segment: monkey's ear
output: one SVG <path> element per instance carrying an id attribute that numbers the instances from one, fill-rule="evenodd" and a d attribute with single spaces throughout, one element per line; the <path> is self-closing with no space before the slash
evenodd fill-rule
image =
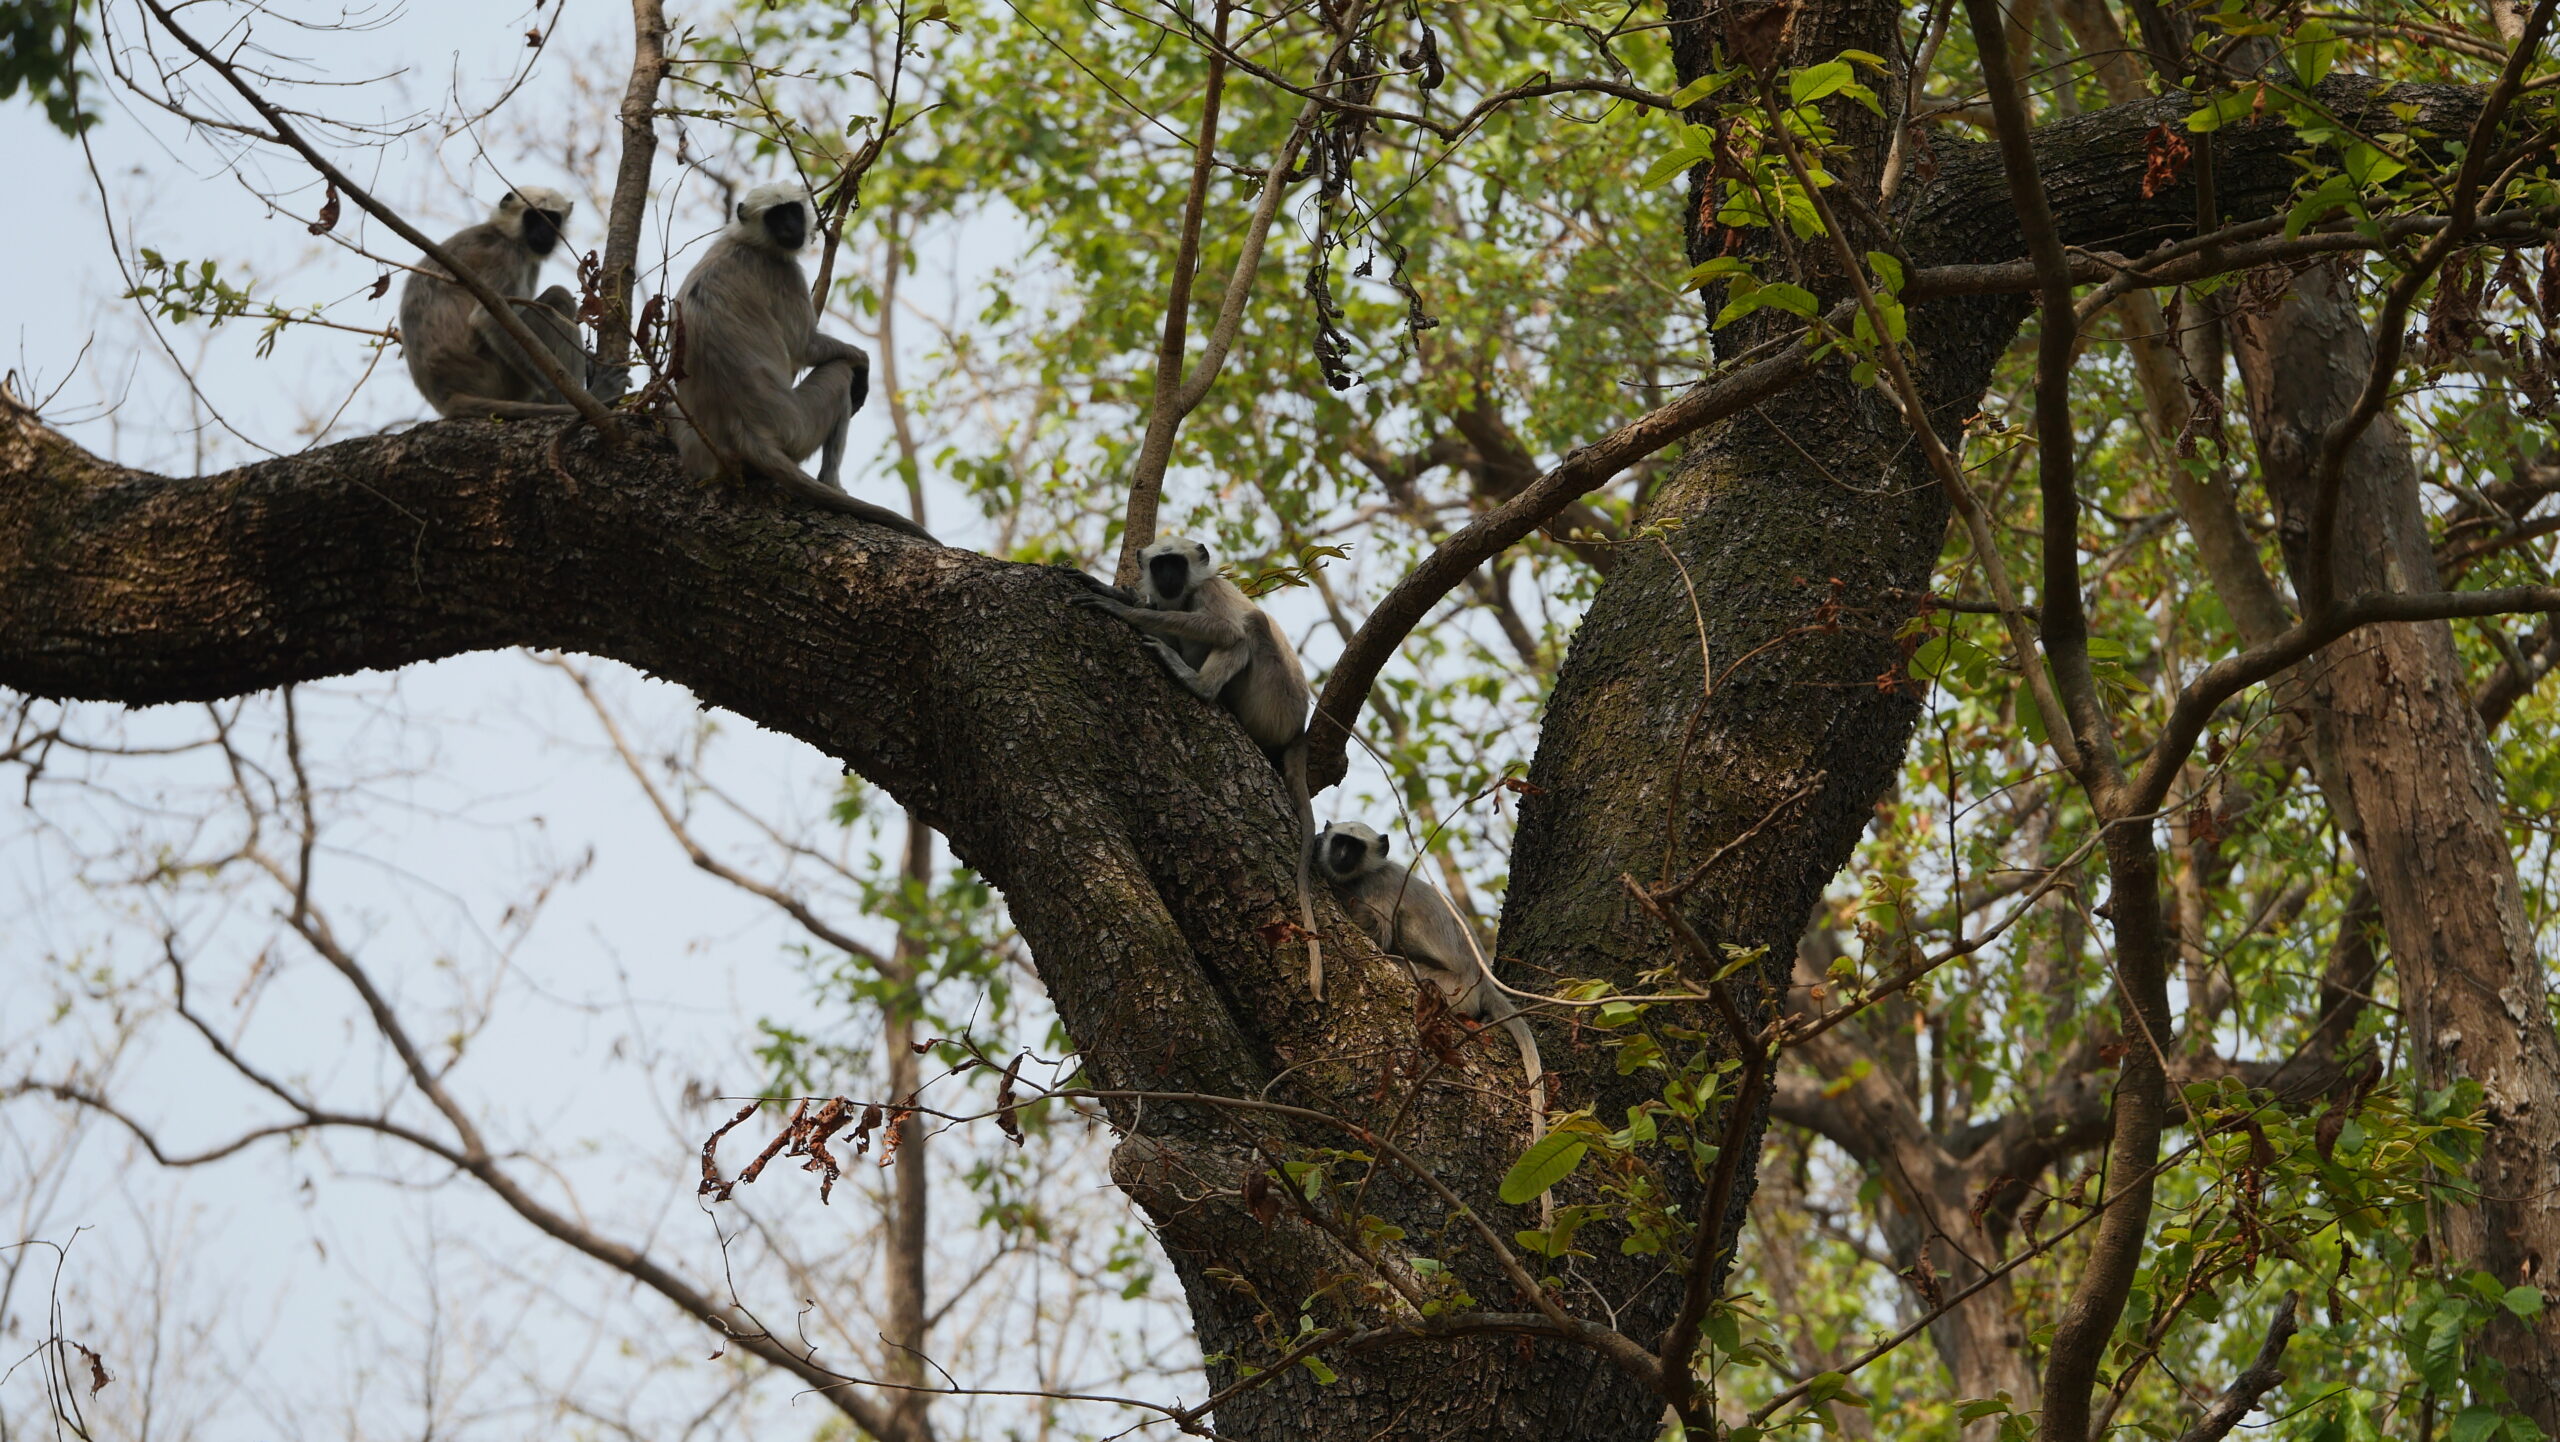
<path id="1" fill-rule="evenodd" d="M 744 224 L 748 222 L 749 218 L 746 206 L 742 201 L 735 208 L 735 215 L 738 222 Z"/>
<path id="2" fill-rule="evenodd" d="M 1378 854 L 1383 858 L 1390 854 L 1392 847 L 1391 837 L 1381 834 L 1377 840 Z"/>

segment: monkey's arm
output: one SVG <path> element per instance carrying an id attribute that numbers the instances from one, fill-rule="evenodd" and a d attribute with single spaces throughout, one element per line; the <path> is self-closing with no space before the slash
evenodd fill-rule
<path id="1" fill-rule="evenodd" d="M 859 346 L 814 329 L 799 361 L 802 369 L 813 369 L 834 360 L 850 361 L 861 376 L 867 378 L 870 362 L 867 351 Z"/>
<path id="2" fill-rule="evenodd" d="M 1127 604 L 1107 595 L 1095 594 L 1070 597 L 1070 604 L 1102 609 L 1149 635 L 1191 642 L 1221 651 L 1246 649 L 1248 639 L 1241 627 L 1231 620 L 1208 611 L 1163 611 Z"/>
<path id="3" fill-rule="evenodd" d="M 1138 599 L 1134 593 L 1070 567 L 1058 566 L 1059 570 L 1081 584 L 1093 593 L 1113 599 L 1122 605 L 1134 608 L 1138 606 Z M 1072 597 L 1069 604 L 1077 603 Z"/>
<path id="4" fill-rule="evenodd" d="M 1240 645 L 1213 649 L 1196 670 L 1173 646 L 1151 633 L 1141 638 L 1176 679 L 1201 700 L 1216 702 L 1229 683 L 1251 662 L 1250 648 Z"/>

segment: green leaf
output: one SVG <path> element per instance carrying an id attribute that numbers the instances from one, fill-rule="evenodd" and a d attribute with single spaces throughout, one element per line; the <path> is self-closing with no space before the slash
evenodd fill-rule
<path id="1" fill-rule="evenodd" d="M 1679 128 L 1678 137 L 1672 149 L 1646 169 L 1639 181 L 1640 188 L 1653 189 L 1684 174 L 1694 165 L 1713 155 L 1713 133 L 1703 127 L 1684 125 Z"/>
<path id="2" fill-rule="evenodd" d="M 2342 153 L 2341 162 L 2348 176 L 2359 189 L 2380 185 L 2406 170 L 2405 165 L 2368 144 L 2357 142 L 2348 145 Z"/>
<path id="3" fill-rule="evenodd" d="M 1805 1399 L 1808 1405 L 1818 1406 L 1836 1400 L 1846 1405 L 1864 1407 L 1868 1405 L 1866 1399 L 1849 1388 L 1847 1374 L 1836 1371 L 1828 1371 L 1816 1375 L 1807 1381 Z"/>
<path id="4" fill-rule="evenodd" d="M 1905 281 L 1905 270 L 1900 261 L 1888 253 L 1877 251 L 1868 251 L 1865 257 L 1871 269 L 1878 278 L 1885 293 L 1897 296 Z"/>
<path id="5" fill-rule="evenodd" d="M 1318 1355 L 1311 1354 L 1300 1359 L 1302 1364 L 1316 1379 L 1320 1385 L 1331 1386 L 1338 1380 L 1337 1375 Z"/>
<path id="6" fill-rule="evenodd" d="M 2296 203 L 2288 213 L 2286 223 L 2286 238 L 2297 237 L 2311 225 L 2326 219 L 2335 210 L 2352 202 L 2357 192 L 2356 184 L 2346 175 L 2334 173 Z"/>
<path id="7" fill-rule="evenodd" d="M 1819 313 L 1815 297 L 1808 291 L 1791 283 L 1779 282 L 1761 286 L 1754 294 L 1759 305 L 1775 307 L 1811 320 Z"/>
<path id="8" fill-rule="evenodd" d="M 2333 68 L 2346 51 L 2346 44 L 2324 20 L 2314 18 L 2304 22 L 2294 33 L 2288 56 L 2297 79 L 2304 90 L 2314 88 Z"/>
<path id="9" fill-rule="evenodd" d="M 1589 1147 L 1588 1139 L 1577 1133 L 1552 1132 L 1527 1149 L 1503 1179 L 1498 1194 L 1507 1205 L 1525 1205 L 1569 1177 L 1578 1167 Z"/>
<path id="10" fill-rule="evenodd" d="M 2256 87 L 2220 93 L 2188 117 L 2185 125 L 2193 133 L 2208 133 L 2246 117 L 2254 110 L 2257 100 Z"/>
<path id="11" fill-rule="evenodd" d="M 1752 262 L 1740 257 L 1725 256 L 1711 259 L 1691 268 L 1677 284 L 1677 288 L 1684 291 L 1694 289 L 1721 279 L 1752 275 Z"/>
<path id="12" fill-rule="evenodd" d="M 1970 1422 L 1996 1414 L 2009 1413 L 2012 1409 L 2012 1403 L 2006 1393 L 1994 1398 L 1969 1401 L 1960 1408 L 1956 1418 L 1960 1422 Z"/>
<path id="13" fill-rule="evenodd" d="M 1682 87 L 1669 98 L 1672 107 L 1684 109 L 1716 93 L 1744 73 L 1739 68 L 1706 74 Z"/>
<path id="14" fill-rule="evenodd" d="M 1835 60 L 1797 70 L 1789 79 L 1789 95 L 1792 103 L 1801 105 L 1827 98 L 1853 82 L 1854 72 L 1847 61 Z"/>
<path id="15" fill-rule="evenodd" d="M 2501 1429 L 2503 1418 L 2499 1412 L 2487 1406 L 2475 1404 L 2466 1408 L 2455 1417 L 2448 1434 L 2448 1442 L 2486 1442 Z"/>
<path id="16" fill-rule="evenodd" d="M 2506 1291 L 2501 1300 L 2506 1309 L 2519 1318 L 2529 1321 L 2538 1317 L 2544 1309 L 2545 1299 L 2540 1290 L 2532 1286 L 2520 1285 Z"/>

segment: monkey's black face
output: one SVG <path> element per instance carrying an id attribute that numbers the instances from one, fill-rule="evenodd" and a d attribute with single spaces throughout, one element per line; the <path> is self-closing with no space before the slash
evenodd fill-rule
<path id="1" fill-rule="evenodd" d="M 523 237 L 526 248 L 536 256 L 549 255 L 561 238 L 567 213 L 530 209 L 523 213 Z"/>
<path id="2" fill-rule="evenodd" d="M 1189 561 L 1180 554 L 1166 553 L 1151 557 L 1147 565 L 1150 584 L 1157 595 L 1168 600 L 1180 599 L 1188 593 L 1191 567 Z"/>
<path id="3" fill-rule="evenodd" d="M 763 213 L 762 220 L 767 235 L 776 247 L 786 252 L 796 252 L 806 241 L 808 234 L 808 214 L 803 204 L 795 203 L 774 206 Z"/>
<path id="4" fill-rule="evenodd" d="M 1366 860 L 1368 848 L 1360 838 L 1337 832 L 1328 835 L 1325 839 L 1326 847 L 1321 859 L 1328 875 L 1346 880 L 1358 874 Z"/>

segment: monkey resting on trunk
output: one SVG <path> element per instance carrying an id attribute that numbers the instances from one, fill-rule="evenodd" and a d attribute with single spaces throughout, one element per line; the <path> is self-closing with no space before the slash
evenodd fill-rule
<path id="1" fill-rule="evenodd" d="M 1298 659 L 1279 626 L 1232 582 L 1219 575 L 1206 546 L 1178 535 L 1157 539 L 1141 552 L 1141 590 L 1134 595 L 1077 573 L 1094 593 L 1073 597 L 1070 603 L 1104 610 L 1136 628 L 1173 677 L 1196 696 L 1226 709 L 1280 771 L 1298 810 L 1300 828 L 1297 884 L 1301 926 L 1307 936 L 1309 991 L 1322 1000 L 1322 954 L 1310 900 L 1308 849 L 1314 830 L 1307 774 L 1306 720 L 1312 696 Z"/>
<path id="2" fill-rule="evenodd" d="M 1477 1023 L 1502 1026 L 1513 1038 L 1527 1077 L 1533 1142 L 1544 1134 L 1542 1063 L 1535 1039 L 1511 997 L 1496 984 L 1473 933 L 1441 891 L 1389 858 L 1389 839 L 1363 824 L 1333 823 L 1317 836 L 1314 846 L 1317 867 L 1336 890 L 1348 912 L 1381 949 L 1404 960 L 1419 983 L 1430 985 L 1451 1009 Z"/>

